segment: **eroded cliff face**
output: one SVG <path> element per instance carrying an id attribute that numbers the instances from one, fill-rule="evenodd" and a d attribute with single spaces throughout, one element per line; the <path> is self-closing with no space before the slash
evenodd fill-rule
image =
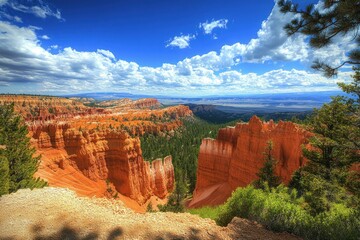
<path id="1" fill-rule="evenodd" d="M 292 173 L 306 162 L 302 155 L 302 145 L 306 143 L 311 134 L 298 126 L 291 122 L 280 122 L 276 124 L 272 121 L 265 123 L 255 116 L 246 124 L 238 124 L 234 127 L 229 127 L 219 130 L 217 139 L 204 139 L 201 145 L 198 160 L 197 181 L 193 199 L 188 206 L 193 207 L 199 207 L 205 205 L 214 205 L 223 203 L 237 187 L 242 187 L 247 185 L 258 178 L 256 174 L 263 165 L 263 153 L 269 140 L 273 141 L 273 156 L 277 161 L 276 170 L 276 174 L 281 177 L 283 182 L 288 183 L 291 178 Z"/>
<path id="2" fill-rule="evenodd" d="M 48 181 L 51 186 L 67 187 L 75 191 L 81 196 L 118 197 L 129 206 L 137 211 L 144 211 L 147 203 L 151 203 L 155 206 L 166 203 L 166 196 L 174 187 L 174 172 L 171 157 L 167 157 L 163 160 L 159 159 L 150 163 L 143 160 L 138 136 L 148 133 L 158 135 L 173 134 L 176 129 L 182 125 L 182 118 L 192 116 L 191 110 L 186 106 L 181 105 L 163 108 L 158 100 L 150 98 L 137 100 L 125 99 L 110 100 L 98 103 L 92 99 L 76 98 L 69 99 L 60 97 L 38 96 L 0 95 L 0 105 L 14 103 L 14 110 L 23 117 L 28 128 L 32 143 L 36 149 L 36 154 L 42 154 L 41 163 L 36 175 Z M 88 104 L 95 107 L 88 107 L 83 104 Z"/>
<path id="3" fill-rule="evenodd" d="M 88 116 L 94 114 L 107 114 L 112 113 L 107 109 L 95 108 L 87 107 L 81 102 L 75 99 L 69 99 L 60 97 L 44 96 L 11 95 L 0 95 L 0 105 L 5 104 L 14 103 L 14 107 L 15 111 L 21 114 L 26 121 L 33 121 L 38 123 L 40 122 L 49 121 L 61 118 L 70 118 L 76 116 Z"/>
<path id="4" fill-rule="evenodd" d="M 49 125 L 29 126 L 30 135 L 33 143 L 42 157 L 41 165 L 37 173 L 38 176 L 48 181 L 51 186 L 67 187 L 76 191 L 81 195 L 107 196 L 112 190 L 108 183 L 112 183 L 117 192 L 134 200 L 139 204 L 143 204 L 153 195 L 163 199 L 174 186 L 174 171 L 171 156 L 167 157 L 163 160 L 159 158 L 151 163 L 143 161 L 139 139 L 130 137 L 127 132 L 108 129 L 100 131 L 94 129 L 80 131 L 71 127 L 69 124 L 47 124 Z"/>

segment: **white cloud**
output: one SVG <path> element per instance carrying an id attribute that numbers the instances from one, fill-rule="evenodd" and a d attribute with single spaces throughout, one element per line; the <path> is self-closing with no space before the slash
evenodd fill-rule
<path id="1" fill-rule="evenodd" d="M 3 18 L 14 22 L 21 23 L 22 23 L 22 19 L 21 18 L 17 16 L 13 16 L 1 11 L 0 12 L 0 18 Z M 1 8 L 1 4 L 0 6 Z"/>
<path id="2" fill-rule="evenodd" d="M 115 57 L 113 53 L 108 50 L 99 49 L 98 48 L 97 53 L 99 53 L 111 59 L 115 60 Z"/>
<path id="3" fill-rule="evenodd" d="M 13 17 L 15 22 L 22 23 L 22 19 L 20 17 L 16 16 Z"/>
<path id="4" fill-rule="evenodd" d="M 20 3 L 16 1 L 4 0 L 0 0 L 0 7 L 3 8 L 11 8 L 11 9 L 16 11 L 35 15 L 36 16 L 41 18 L 54 17 L 60 20 L 64 20 L 63 19 L 59 10 L 53 10 L 46 4 L 41 0 L 38 0 L 23 2 L 25 4 L 20 4 Z M 14 16 L 15 21 L 20 19 L 21 18 L 15 17 Z"/>
<path id="5" fill-rule="evenodd" d="M 217 20 L 214 20 L 210 22 L 206 21 L 207 22 L 201 23 L 199 24 L 199 28 L 203 30 L 205 34 L 211 34 L 214 29 L 217 28 L 226 28 L 228 21 L 227 19 L 221 19 Z"/>
<path id="6" fill-rule="evenodd" d="M 8 0 L 0 0 L 0 7 L 6 5 L 8 2 Z"/>
<path id="7" fill-rule="evenodd" d="M 214 51 L 201 55 L 197 55 L 191 58 L 188 58 L 182 61 L 190 61 L 192 66 L 202 66 L 217 71 L 223 69 L 230 68 L 238 64 L 245 63 L 262 63 L 268 61 L 299 61 L 309 66 L 316 58 L 332 64 L 338 63 L 346 59 L 346 52 L 353 48 L 355 43 L 350 41 L 352 36 L 351 32 L 347 37 L 336 37 L 333 44 L 325 48 L 314 50 L 309 47 L 305 36 L 299 34 L 288 37 L 282 27 L 291 20 L 293 15 L 289 14 L 283 15 L 275 4 L 271 13 L 267 19 L 263 21 L 260 29 L 257 33 L 257 38 L 250 40 L 247 44 L 241 43 L 236 43 L 232 45 L 224 45 L 218 53 Z"/>
<path id="8" fill-rule="evenodd" d="M 195 35 L 182 35 L 180 36 L 176 36 L 172 39 L 170 39 L 168 45 L 167 43 L 166 47 L 180 47 L 178 48 L 182 49 L 186 48 L 190 46 L 190 40 L 195 39 Z"/>
<path id="9" fill-rule="evenodd" d="M 45 40 L 49 40 L 50 38 L 50 37 L 46 35 L 42 35 L 41 38 Z"/>
<path id="10" fill-rule="evenodd" d="M 251 39 L 247 45 L 246 43 L 246 49 L 242 56 L 244 61 L 249 62 L 263 62 L 269 60 L 277 61 L 282 60 L 295 60 L 304 61 L 308 59 L 308 45 L 305 41 L 305 37 L 301 35 L 295 35 L 288 37 L 283 29 L 286 23 L 290 22 L 293 16 L 292 14 L 287 14 L 285 15 L 280 12 L 278 6 L 275 4 L 270 15 L 266 20 L 262 22 L 261 29 L 257 33 L 257 39 Z"/>
<path id="11" fill-rule="evenodd" d="M 0 84 L 3 91 L 12 86 L 23 87 L 25 91 L 45 91 L 49 92 L 72 91 L 126 91 L 145 91 L 157 94 L 194 94 L 258 92 L 329 90 L 337 89 L 336 81 L 350 81 L 350 72 L 340 72 L 337 80 L 323 78 L 320 73 L 310 73 L 306 71 L 277 69 L 260 74 L 254 73 L 244 73 L 234 70 L 234 66 L 246 62 L 283 61 L 290 62 L 296 60 L 310 63 L 313 58 L 329 59 L 346 58 L 345 53 L 351 44 L 337 40 L 328 49 L 314 50 L 310 49 L 302 36 L 286 37 L 282 31 L 283 18 L 290 18 L 280 15 L 276 5 L 267 20 L 263 22 L 256 39 L 250 40 L 247 44 L 241 43 L 236 43 L 232 45 L 224 45 L 218 52 L 214 51 L 184 59 L 174 64 L 165 63 L 158 67 L 139 66 L 139 64 L 119 59 L 109 50 L 99 49 L 95 52 L 82 52 L 70 47 L 62 48 L 54 44 L 47 50 L 42 47 L 41 43 L 46 35 L 36 35 L 39 28 L 31 26 L 27 27 L 18 27 L 12 23 L 0 21 Z M 182 35 L 173 39 L 167 46 L 183 48 L 188 47 L 191 39 L 196 37 L 189 35 Z"/>

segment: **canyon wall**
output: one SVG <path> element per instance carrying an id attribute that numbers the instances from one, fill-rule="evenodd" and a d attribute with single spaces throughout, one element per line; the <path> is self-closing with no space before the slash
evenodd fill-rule
<path id="1" fill-rule="evenodd" d="M 150 98 L 134 100 L 128 99 L 119 99 L 99 102 L 86 98 L 64 98 L 60 97 L 2 94 L 0 98 L 0 105 L 13 103 L 15 112 L 21 114 L 28 128 L 32 143 L 36 150 L 36 154 L 42 154 L 40 165 L 36 175 L 46 180 L 50 186 L 66 187 L 76 191 L 79 195 L 118 198 L 130 207 L 137 211 L 144 211 L 148 202 L 155 206 L 166 203 L 166 195 L 174 188 L 174 171 L 171 157 L 155 160 L 151 163 L 143 161 L 139 137 L 147 133 L 164 136 L 173 135 L 175 130 L 183 125 L 182 118 L 192 116 L 191 110 L 186 106 L 181 105 L 164 108 L 157 99 Z"/>
<path id="2" fill-rule="evenodd" d="M 23 116 L 24 119 L 28 122 L 32 121 L 38 124 L 42 122 L 55 120 L 56 119 L 64 119 L 71 118 L 76 116 L 80 116 L 82 117 L 96 114 L 97 115 L 102 115 L 112 113 L 108 109 L 96 108 L 87 107 L 81 102 L 75 99 L 70 99 L 61 97 L 47 96 L 16 95 L 0 95 L 0 105 L 14 103 L 14 110 Z"/>
<path id="3" fill-rule="evenodd" d="M 203 139 L 200 149 L 198 160 L 197 181 L 192 201 L 189 203 L 189 207 L 200 207 L 206 205 L 215 205 L 223 203 L 237 187 L 243 187 L 249 184 L 257 178 L 256 174 L 263 165 L 263 161 L 264 157 L 263 153 L 269 140 L 273 141 L 273 157 L 277 160 L 276 169 L 276 174 L 281 177 L 282 182 L 288 183 L 294 171 L 304 164 L 305 160 L 302 155 L 302 145 L 306 143 L 311 134 L 293 123 L 280 121 L 277 125 L 272 121 L 265 123 L 255 116 L 247 124 L 239 123 L 234 127 L 229 127 L 219 130 L 217 139 Z"/>
<path id="4" fill-rule="evenodd" d="M 42 156 L 41 164 L 36 175 L 48 181 L 51 186 L 67 187 L 76 191 L 81 195 L 86 195 L 105 196 L 111 192 L 111 185 L 115 188 L 117 192 L 134 200 L 141 205 L 145 203 L 153 195 L 163 199 L 174 186 L 174 171 L 171 157 L 166 157 L 164 160 L 160 159 L 155 160 L 151 163 L 143 161 L 139 138 L 131 138 L 128 133 L 124 131 L 107 129 L 103 130 L 78 130 L 72 127 L 68 124 L 46 124 L 48 125 L 29 126 L 29 131 L 33 144 Z"/>

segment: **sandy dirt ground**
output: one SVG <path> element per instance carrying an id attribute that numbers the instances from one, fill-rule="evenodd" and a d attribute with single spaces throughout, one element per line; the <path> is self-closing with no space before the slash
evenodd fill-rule
<path id="1" fill-rule="evenodd" d="M 121 201 L 111 200 L 103 198 L 94 198 L 78 197 L 74 192 L 67 189 L 48 187 L 48 188 L 32 190 L 24 189 L 14 193 L 0 197 L 0 239 L 71 239 L 80 240 L 105 239 L 109 240 L 116 239 L 274 239 L 285 240 L 300 239 L 292 235 L 284 233 L 274 233 L 265 229 L 259 225 L 237 217 L 226 227 L 217 226 L 214 221 L 186 213 L 148 213 L 142 214 L 134 212 L 125 206 Z"/>

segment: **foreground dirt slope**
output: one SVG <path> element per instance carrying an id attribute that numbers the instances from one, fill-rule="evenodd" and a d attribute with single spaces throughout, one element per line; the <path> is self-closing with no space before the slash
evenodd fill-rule
<path id="1" fill-rule="evenodd" d="M 236 219 L 226 228 L 217 226 L 212 220 L 202 218 L 186 213 L 179 214 L 171 213 L 156 213 L 138 214 L 127 208 L 119 201 L 113 201 L 102 198 L 85 198 L 77 197 L 74 192 L 67 189 L 49 187 L 35 190 L 24 189 L 12 194 L 0 197 L 1 210 L 0 215 L 0 239 L 298 239 L 288 234 L 276 234 L 266 230 L 260 226 L 242 219 Z"/>

